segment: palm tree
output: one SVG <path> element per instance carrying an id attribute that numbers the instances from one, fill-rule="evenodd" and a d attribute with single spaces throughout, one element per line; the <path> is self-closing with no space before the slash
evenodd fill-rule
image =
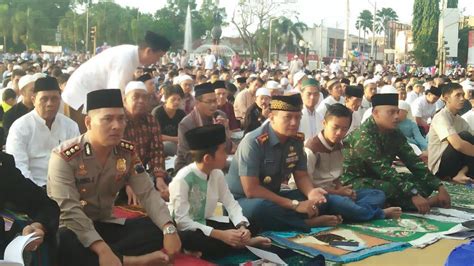
<path id="1" fill-rule="evenodd" d="M 383 31 L 386 42 L 385 42 L 388 48 L 390 47 L 389 38 L 388 34 L 390 33 L 389 28 L 389 23 L 392 21 L 398 21 L 398 16 L 396 12 L 391 8 L 381 8 L 383 9 L 377 11 L 376 16 L 376 31 L 379 33 Z"/>
<path id="2" fill-rule="evenodd" d="M 302 35 L 303 31 L 307 30 L 308 26 L 302 22 L 294 22 L 289 19 L 290 18 L 282 17 L 280 19 L 275 21 L 275 25 L 274 28 L 277 35 L 276 38 L 281 45 L 280 51 L 284 49 L 288 52 L 288 50 L 292 48 L 297 47 L 298 41 L 303 39 Z"/>
<path id="3" fill-rule="evenodd" d="M 363 31 L 363 35 L 364 45 L 365 43 L 365 38 L 367 33 L 372 30 L 373 21 L 373 17 L 372 13 L 368 10 L 363 10 L 359 15 L 356 22 L 356 27 L 359 31 L 359 34 L 361 29 Z M 362 51 L 364 50 L 363 48 Z"/>

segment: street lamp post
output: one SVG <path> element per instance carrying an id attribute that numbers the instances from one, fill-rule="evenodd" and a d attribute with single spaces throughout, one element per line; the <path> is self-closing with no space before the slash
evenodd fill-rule
<path id="1" fill-rule="evenodd" d="M 377 59 L 374 56 L 375 48 L 374 50 L 375 42 L 375 23 L 377 8 L 376 2 L 375 0 L 373 5 L 370 1 L 368 1 L 370 5 L 372 5 L 374 8 L 374 10 L 372 24 L 372 33 L 373 33 L 371 45 L 371 57 L 374 58 L 375 61 Z"/>
<path id="2" fill-rule="evenodd" d="M 268 55 L 268 65 L 272 64 L 271 63 L 271 52 L 272 48 L 271 50 L 272 33 L 272 24 L 273 20 L 276 20 L 280 18 L 271 18 L 269 24 L 269 38 Z"/>

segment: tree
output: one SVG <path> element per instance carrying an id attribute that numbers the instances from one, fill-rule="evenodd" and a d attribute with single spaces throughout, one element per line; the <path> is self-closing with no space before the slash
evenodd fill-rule
<path id="1" fill-rule="evenodd" d="M 416 60 L 416 62 L 424 66 L 434 66 L 437 53 L 438 33 L 438 26 L 440 13 L 438 0 L 414 0 L 412 28 L 413 33 L 414 49 L 413 54 Z"/>
<path id="2" fill-rule="evenodd" d="M 389 23 L 392 21 L 398 21 L 398 16 L 396 12 L 391 8 L 381 8 L 383 9 L 377 11 L 376 16 L 376 31 L 379 32 L 384 32 L 385 44 L 385 46 L 389 48 L 391 47 L 391 43 L 390 42 L 391 36 L 388 35 L 390 34 Z"/>
<path id="3" fill-rule="evenodd" d="M 257 39 L 260 34 L 265 31 L 266 26 L 269 25 L 270 20 L 276 17 L 282 5 L 273 0 L 240 0 L 234 11 L 231 22 L 237 29 L 249 52 L 251 57 L 258 55 L 263 58 L 264 54 L 263 51 L 266 49 L 258 49 L 257 44 Z"/>
<path id="4" fill-rule="evenodd" d="M 287 54 L 289 49 L 291 50 L 298 46 L 298 41 L 303 39 L 302 33 L 309 28 L 305 23 L 299 21 L 295 22 L 286 17 L 280 17 L 280 19 L 276 20 L 274 25 L 275 29 L 277 42 L 279 42 L 281 47 L 279 51 L 285 50 Z"/>
<path id="5" fill-rule="evenodd" d="M 358 30 L 362 30 L 363 34 L 363 38 L 365 41 L 366 35 L 369 31 L 372 31 L 373 20 L 373 16 L 371 12 L 368 10 L 363 10 L 359 15 L 356 22 L 356 27 Z"/>

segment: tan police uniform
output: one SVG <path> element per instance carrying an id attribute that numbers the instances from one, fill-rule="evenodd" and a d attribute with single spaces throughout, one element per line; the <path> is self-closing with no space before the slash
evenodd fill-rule
<path id="1" fill-rule="evenodd" d="M 86 133 L 76 138 L 66 141 L 53 150 L 49 164 L 47 187 L 48 195 L 58 203 L 61 210 L 60 219 L 60 225 L 74 232 L 82 245 L 88 248 L 92 243 L 103 239 L 94 226 L 94 222 L 124 224 L 126 220 L 113 217 L 112 209 L 118 192 L 127 183 L 131 186 L 151 220 L 161 229 L 164 225 L 172 220 L 165 203 L 160 196 L 159 192 L 155 190 L 152 181 L 144 170 L 142 163 L 136 154 L 134 144 L 123 140 L 112 151 L 104 166 L 100 164 L 95 155 Z"/>

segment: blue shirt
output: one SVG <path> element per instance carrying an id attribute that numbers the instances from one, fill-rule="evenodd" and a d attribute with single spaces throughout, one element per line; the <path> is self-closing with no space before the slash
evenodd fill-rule
<path id="1" fill-rule="evenodd" d="M 408 142 L 415 145 L 419 147 L 422 151 L 427 150 L 427 140 L 421 135 L 420 130 L 416 123 L 409 119 L 405 119 L 405 120 L 399 123 L 398 127 L 402 132 L 405 137 L 406 137 Z"/>
<path id="2" fill-rule="evenodd" d="M 261 185 L 275 193 L 279 192 L 282 183 L 290 178 L 291 174 L 297 170 L 302 171 L 307 171 L 307 162 L 303 144 L 304 136 L 299 135 L 294 137 L 290 137 L 285 143 L 280 143 L 280 141 L 269 123 L 264 123 L 263 125 L 245 135 L 240 143 L 231 163 L 229 171 L 226 177 L 230 190 L 236 198 L 245 197 L 240 178 L 241 176 L 258 177 Z"/>

